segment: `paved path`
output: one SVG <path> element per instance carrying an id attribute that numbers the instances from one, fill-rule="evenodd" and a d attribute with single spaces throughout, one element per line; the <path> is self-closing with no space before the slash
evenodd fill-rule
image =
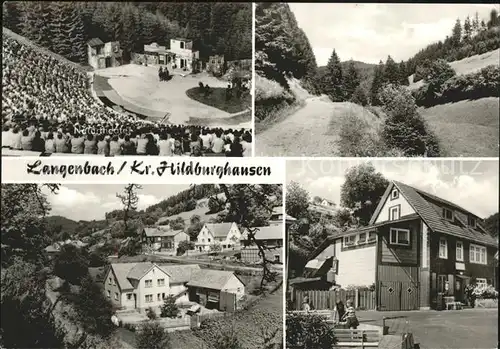
<path id="1" fill-rule="evenodd" d="M 389 326 L 389 334 L 398 336 L 407 331 L 414 334 L 414 342 L 419 344 L 421 349 L 465 349 L 480 348 L 488 349 L 497 348 L 498 342 L 498 309 L 465 309 L 458 311 L 428 311 L 394 312 L 359 311 L 357 315 L 361 322 L 382 325 L 383 316 L 393 318 L 386 320 L 386 326 Z"/>

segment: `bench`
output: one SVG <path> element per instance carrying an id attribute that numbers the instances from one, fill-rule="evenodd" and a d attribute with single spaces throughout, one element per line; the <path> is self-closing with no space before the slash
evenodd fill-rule
<path id="1" fill-rule="evenodd" d="M 378 347 L 381 338 L 380 331 L 376 330 L 345 329 L 334 329 L 333 332 L 338 341 L 336 346 L 341 347 L 354 347 L 359 348 Z"/>

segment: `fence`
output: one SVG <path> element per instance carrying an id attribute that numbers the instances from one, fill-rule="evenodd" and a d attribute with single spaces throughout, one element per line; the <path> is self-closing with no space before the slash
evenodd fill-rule
<path id="1" fill-rule="evenodd" d="M 344 290 L 330 291 L 316 290 L 310 291 L 294 290 L 294 309 L 299 310 L 301 309 L 304 298 L 307 295 L 309 299 L 309 303 L 312 308 L 317 310 L 326 309 L 334 309 L 337 302 L 341 301 L 345 304 L 348 299 L 352 300 L 355 308 L 366 310 L 376 310 L 376 295 L 375 291 L 365 290 L 356 290 Z"/>

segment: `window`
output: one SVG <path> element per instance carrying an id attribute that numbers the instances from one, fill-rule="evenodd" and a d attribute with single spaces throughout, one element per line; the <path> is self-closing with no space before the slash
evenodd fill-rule
<path id="1" fill-rule="evenodd" d="M 400 205 L 398 205 L 396 206 L 390 207 L 389 212 L 389 220 L 396 220 L 400 218 Z"/>
<path id="2" fill-rule="evenodd" d="M 470 263 L 483 264 L 487 264 L 487 255 L 486 248 L 482 246 L 471 244 L 470 247 Z"/>
<path id="3" fill-rule="evenodd" d="M 157 241 L 161 241 L 161 237 L 157 237 Z"/>
<path id="4" fill-rule="evenodd" d="M 393 200 L 399 198 L 399 191 L 396 189 L 394 189 L 391 193 L 391 200 Z"/>
<path id="5" fill-rule="evenodd" d="M 107 293 L 107 297 L 110 298 L 111 294 L 111 293 L 108 289 Z"/>
<path id="6" fill-rule="evenodd" d="M 274 255 L 274 261 L 278 263 L 280 262 L 280 255 Z"/>
<path id="7" fill-rule="evenodd" d="M 390 231 L 390 244 L 397 245 L 409 246 L 410 244 L 410 231 L 406 229 L 391 228 Z"/>
<path id="8" fill-rule="evenodd" d="M 369 231 L 368 237 L 368 241 L 366 242 L 372 242 L 376 241 L 376 236 L 377 236 L 375 231 L 371 231 L 370 233 Z"/>
<path id="9" fill-rule="evenodd" d="M 344 247 L 349 246 L 350 246 L 354 245 L 355 241 L 355 235 L 351 235 L 349 236 L 345 236 L 343 241 L 344 245 Z"/>
<path id="10" fill-rule="evenodd" d="M 487 286 L 487 280 L 484 278 L 476 278 L 476 284 L 481 287 L 485 287 L 484 288 Z"/>
<path id="11" fill-rule="evenodd" d="M 165 286 L 165 279 L 158 279 L 157 282 L 158 286 Z"/>
<path id="12" fill-rule="evenodd" d="M 109 277 L 109 285 L 112 285 L 112 277 Z"/>
<path id="13" fill-rule="evenodd" d="M 212 239 L 208 238 L 208 242 L 211 242 L 211 240 Z"/>
<path id="14" fill-rule="evenodd" d="M 145 287 L 148 288 L 152 287 L 152 280 L 145 280 Z"/>
<path id="15" fill-rule="evenodd" d="M 127 293 L 127 299 L 128 301 L 132 300 L 132 293 Z"/>
<path id="16" fill-rule="evenodd" d="M 457 241 L 456 244 L 456 260 L 458 261 L 462 261 L 462 263 L 464 259 L 463 252 L 463 243 L 459 241 Z"/>
<path id="17" fill-rule="evenodd" d="M 114 295 L 114 299 L 117 300 L 118 300 L 118 293 L 115 293 Z"/>
<path id="18" fill-rule="evenodd" d="M 477 221 L 476 220 L 474 217 L 469 216 L 468 219 L 468 225 L 473 228 L 476 228 Z"/>
<path id="19" fill-rule="evenodd" d="M 241 288 L 237 288 L 237 293 L 241 293 Z"/>
<path id="20" fill-rule="evenodd" d="M 157 301 L 160 301 L 161 299 L 161 295 L 159 292 L 157 295 Z"/>
<path id="21" fill-rule="evenodd" d="M 163 300 L 167 297 L 165 297 L 165 293 L 162 293 L 162 298 Z"/>
<path id="22" fill-rule="evenodd" d="M 151 303 L 153 300 L 153 295 L 151 294 L 147 295 L 145 295 L 145 302 L 147 303 Z"/>
<path id="23" fill-rule="evenodd" d="M 356 243 L 360 244 L 364 244 L 366 243 L 367 233 L 360 233 L 358 236 L 358 242 Z"/>
<path id="24" fill-rule="evenodd" d="M 439 245 L 439 258 L 446 259 L 448 258 L 448 254 L 447 241 L 445 238 L 440 238 Z"/>
<path id="25" fill-rule="evenodd" d="M 185 43 L 181 41 L 180 44 L 180 48 L 183 49 L 185 48 Z"/>
<path id="26" fill-rule="evenodd" d="M 443 208 L 442 212 L 443 218 L 444 218 L 450 221 L 453 221 L 453 211 L 447 208 Z"/>

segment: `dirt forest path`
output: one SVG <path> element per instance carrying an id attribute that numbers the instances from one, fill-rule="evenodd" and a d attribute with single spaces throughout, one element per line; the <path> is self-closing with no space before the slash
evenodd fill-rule
<path id="1" fill-rule="evenodd" d="M 336 133 L 332 131 L 332 116 L 336 108 L 341 106 L 344 103 L 334 103 L 328 100 L 327 97 L 310 97 L 305 100 L 305 106 L 283 120 L 273 125 L 263 132 L 256 135 L 256 156 L 334 156 L 337 154 Z"/>

